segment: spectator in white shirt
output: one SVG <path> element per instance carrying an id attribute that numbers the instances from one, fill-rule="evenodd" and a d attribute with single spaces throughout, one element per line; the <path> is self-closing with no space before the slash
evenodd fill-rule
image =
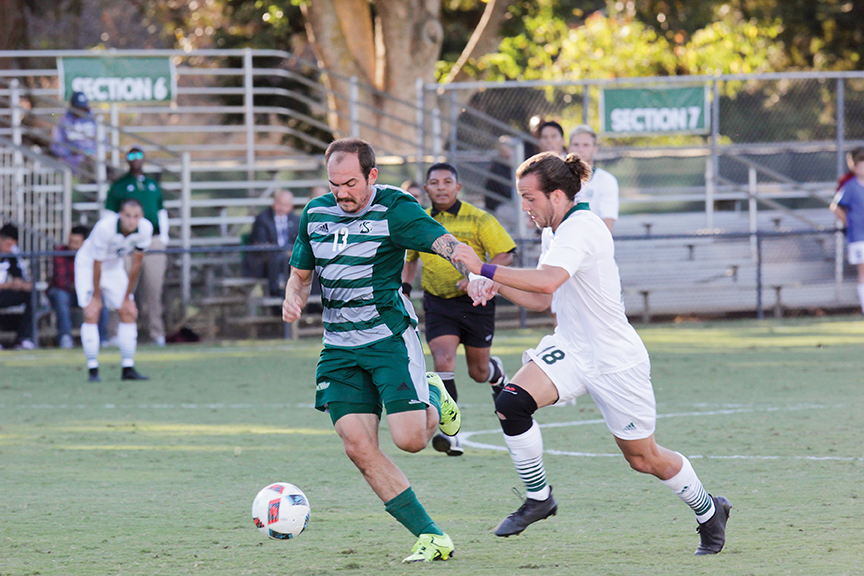
<path id="1" fill-rule="evenodd" d="M 589 126 L 584 124 L 575 127 L 570 133 L 569 140 L 568 152 L 576 154 L 593 170 L 590 180 L 581 188 L 580 197 L 589 203 L 590 210 L 599 216 L 609 228 L 610 232 L 614 232 L 614 225 L 618 218 L 619 206 L 619 188 L 617 179 L 608 172 L 594 165 L 594 159 L 599 147 L 597 133 Z"/>

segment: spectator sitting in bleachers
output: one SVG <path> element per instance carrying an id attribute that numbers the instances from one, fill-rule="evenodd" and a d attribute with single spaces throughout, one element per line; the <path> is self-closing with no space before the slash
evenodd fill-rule
<path id="1" fill-rule="evenodd" d="M 65 163 L 77 173 L 81 173 L 83 164 L 88 156 L 96 155 L 97 127 L 96 120 L 90 110 L 88 100 L 82 92 L 73 92 L 69 104 L 69 108 L 54 129 L 52 137 L 51 153 Z"/>
<path id="2" fill-rule="evenodd" d="M 287 280 L 289 269 L 288 264 L 293 246 L 299 231 L 300 216 L 293 211 L 295 201 L 293 193 L 288 190 L 278 190 L 274 193 L 272 206 L 259 213 L 254 222 L 250 237 L 250 245 L 278 245 L 282 250 L 270 252 L 249 252 L 244 260 L 244 270 L 247 275 L 258 278 L 267 278 L 269 294 L 273 296 L 282 296 L 282 284 Z"/>
<path id="3" fill-rule="evenodd" d="M 23 304 L 25 307 L 17 330 L 16 347 L 29 350 L 35 348 L 32 338 L 32 310 L 31 301 L 32 283 L 27 281 L 24 270 L 18 257 L 18 228 L 12 224 L 6 224 L 0 230 L 0 254 L 11 254 L 10 256 L 0 257 L 0 308 L 18 306 Z"/>
<path id="4" fill-rule="evenodd" d="M 61 348 L 68 349 L 73 347 L 71 311 L 71 307 L 78 307 L 77 297 L 74 281 L 74 254 L 67 256 L 53 256 L 53 273 L 47 293 L 56 317 L 58 342 Z M 85 226 L 76 226 L 71 229 L 66 245 L 56 246 L 55 251 L 77 251 L 81 246 L 90 232 Z M 100 338 L 103 342 L 107 341 L 107 326 L 109 309 L 103 306 L 99 321 Z"/>

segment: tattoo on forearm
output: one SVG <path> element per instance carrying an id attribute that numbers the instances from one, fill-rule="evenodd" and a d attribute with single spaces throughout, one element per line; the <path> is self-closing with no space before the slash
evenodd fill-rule
<path id="1" fill-rule="evenodd" d="M 447 234 L 440 237 L 433 243 L 432 250 L 436 253 L 449 261 L 466 279 L 469 274 L 469 270 L 465 264 L 461 262 L 454 262 L 452 258 L 455 247 L 461 243 L 451 234 Z"/>

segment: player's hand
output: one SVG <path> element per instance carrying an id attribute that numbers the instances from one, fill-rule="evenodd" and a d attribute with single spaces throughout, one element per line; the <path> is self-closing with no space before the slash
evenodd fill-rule
<path id="1" fill-rule="evenodd" d="M 455 262 L 461 262 L 467 267 L 469 271 L 476 274 L 480 273 L 483 263 L 474 250 L 469 246 L 465 244 L 459 244 L 454 249 L 451 259 Z"/>
<path id="2" fill-rule="evenodd" d="M 291 295 L 293 296 L 286 296 L 282 306 L 282 317 L 284 322 L 292 323 L 301 317 L 302 310 L 301 301 L 299 297 Z"/>
<path id="3" fill-rule="evenodd" d="M 138 312 L 137 307 L 133 299 L 129 297 L 126 297 L 123 302 L 119 310 L 121 317 L 131 318 L 131 322 L 137 320 Z"/>
<path id="4" fill-rule="evenodd" d="M 83 310 L 83 314 L 85 319 L 92 318 L 98 318 L 101 311 L 102 306 L 101 297 L 97 298 L 94 296 Z"/>
<path id="5" fill-rule="evenodd" d="M 467 289 L 468 295 L 472 298 L 474 306 L 482 305 L 485 306 L 488 301 L 492 300 L 498 291 L 500 284 L 486 278 L 478 278 L 469 282 Z"/>

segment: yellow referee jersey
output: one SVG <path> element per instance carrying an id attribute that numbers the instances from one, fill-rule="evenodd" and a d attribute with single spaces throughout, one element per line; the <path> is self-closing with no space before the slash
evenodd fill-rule
<path id="1" fill-rule="evenodd" d="M 470 246 L 477 254 L 482 261 L 487 262 L 497 254 L 509 252 L 516 248 L 515 242 L 495 218 L 490 214 L 468 203 L 457 200 L 450 209 L 440 212 L 432 208 L 426 209 L 428 213 L 460 241 Z M 421 281 L 423 290 L 441 298 L 452 298 L 466 294 L 455 286 L 463 277 L 447 260 L 437 254 L 421 253 L 409 250 L 406 259 L 411 262 L 421 258 L 423 265 Z"/>

